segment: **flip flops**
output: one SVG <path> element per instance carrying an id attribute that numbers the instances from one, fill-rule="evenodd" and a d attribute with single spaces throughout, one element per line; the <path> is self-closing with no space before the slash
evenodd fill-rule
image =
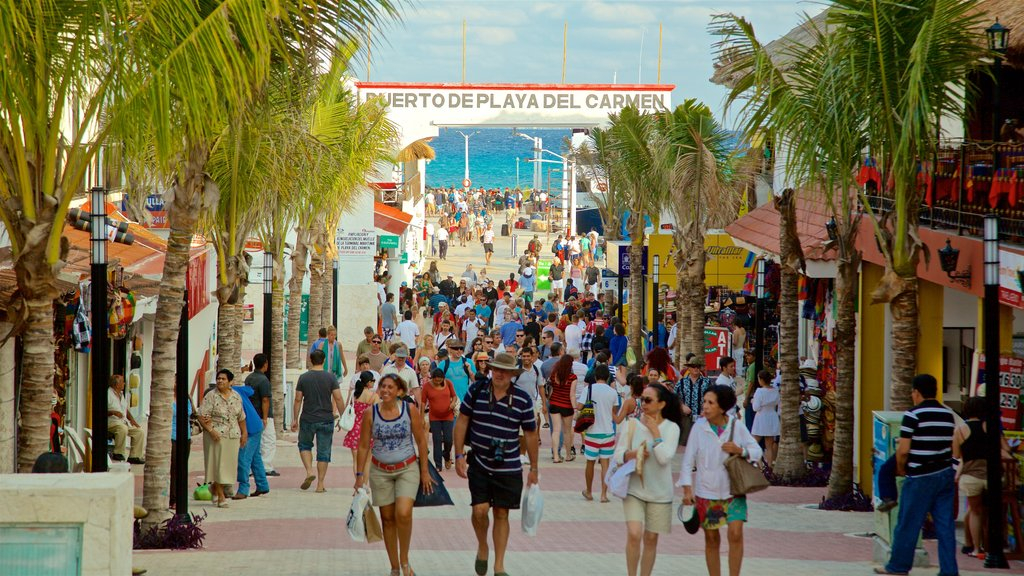
<path id="1" fill-rule="evenodd" d="M 479 576 L 484 576 L 487 574 L 488 566 L 488 559 L 480 559 L 475 559 L 474 569 L 475 573 Z"/>
<path id="2" fill-rule="evenodd" d="M 581 494 L 585 500 L 589 501 L 593 501 L 593 496 L 591 493 L 584 490 L 584 491 L 581 492 Z"/>
<path id="3" fill-rule="evenodd" d="M 300 486 L 301 490 L 308 490 L 308 489 L 316 478 L 316 476 L 311 475 L 306 477 Z"/>

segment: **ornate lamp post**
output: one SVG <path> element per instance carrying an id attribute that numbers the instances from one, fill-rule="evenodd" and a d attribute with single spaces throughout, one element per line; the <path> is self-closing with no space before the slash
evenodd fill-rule
<path id="1" fill-rule="evenodd" d="M 995 24 L 986 29 L 989 49 L 994 53 L 993 86 L 992 141 L 998 141 L 999 137 L 1000 105 L 1001 90 L 1000 85 L 1000 75 L 1002 63 L 1002 56 L 1007 53 L 1010 29 L 1000 24 L 997 17 Z"/>
<path id="2" fill-rule="evenodd" d="M 999 216 L 990 213 L 984 217 L 984 278 L 983 327 L 985 359 L 985 382 L 987 411 L 986 420 L 987 428 L 995 437 L 1000 429 L 1000 359 L 999 276 L 1000 261 L 999 254 Z M 988 509 L 988 539 L 984 564 L 985 568 L 1010 568 L 1003 553 L 1005 517 L 1002 499 L 1002 470 L 1000 442 L 994 439 L 988 445 L 987 466 L 987 486 L 984 506 Z"/>

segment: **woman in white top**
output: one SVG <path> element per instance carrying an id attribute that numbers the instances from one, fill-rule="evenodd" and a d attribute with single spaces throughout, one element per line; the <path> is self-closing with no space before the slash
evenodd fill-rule
<path id="1" fill-rule="evenodd" d="M 764 459 L 768 466 L 773 465 L 777 449 L 775 439 L 780 433 L 780 421 L 778 410 L 780 399 L 779 390 L 771 385 L 771 374 L 763 370 L 756 374 L 759 386 L 754 393 L 752 401 L 752 407 L 756 414 L 751 431 L 758 443 L 763 439 L 765 444 L 765 455 Z"/>
<path id="2" fill-rule="evenodd" d="M 671 464 L 679 442 L 679 426 L 682 416 L 679 399 L 663 386 L 647 386 L 640 397 L 643 413 L 639 419 L 630 419 L 620 430 L 614 456 L 615 463 L 620 465 L 631 460 L 638 460 L 637 465 L 642 467 L 642 474 L 635 472 L 631 475 L 624 504 L 627 533 L 626 559 L 628 576 L 639 575 L 650 576 L 654 566 L 659 535 L 670 533 L 673 495 Z"/>
<path id="3" fill-rule="evenodd" d="M 729 476 L 724 463 L 731 454 L 738 454 L 750 461 L 757 461 L 762 455 L 762 450 L 743 424 L 727 414 L 736 404 L 736 394 L 729 385 L 714 385 L 704 395 L 702 418 L 695 423 L 690 433 L 682 463 L 679 484 L 684 490 L 684 504 L 696 506 L 705 535 L 705 555 L 709 575 L 720 575 L 720 528 L 726 525 L 729 544 L 729 567 L 731 575 L 738 575 L 742 564 L 743 546 L 743 524 L 747 519 L 747 505 L 745 496 L 732 496 Z"/>

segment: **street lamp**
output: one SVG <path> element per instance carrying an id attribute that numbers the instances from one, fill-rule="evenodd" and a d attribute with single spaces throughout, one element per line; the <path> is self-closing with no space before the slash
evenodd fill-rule
<path id="1" fill-rule="evenodd" d="M 1006 54 L 1008 47 L 1010 29 L 1000 24 L 997 18 L 995 23 L 985 30 L 987 36 L 989 49 L 994 53 L 993 87 L 992 138 L 993 142 L 998 141 L 999 137 L 1000 95 L 1000 75 L 1002 63 L 1002 56 Z"/>
<path id="2" fill-rule="evenodd" d="M 576 184 L 576 159 L 566 157 L 547 149 L 539 148 L 538 154 L 547 153 L 561 160 L 563 168 L 563 177 L 561 203 L 561 211 L 563 223 L 565 224 L 567 236 L 572 235 L 576 228 L 575 224 L 577 208 L 576 207 L 576 196 L 575 192 Z M 537 159 L 533 161 L 539 163 L 546 162 L 552 162 L 549 160 Z"/>
<path id="3" fill-rule="evenodd" d="M 463 189 L 467 191 L 470 185 L 469 170 L 469 139 L 471 136 L 480 133 L 477 131 L 467 134 L 460 131 L 458 132 L 464 137 L 465 141 L 464 164 L 464 174 Z"/>
<path id="4" fill-rule="evenodd" d="M 272 293 L 273 283 L 273 254 L 264 245 L 263 272 L 263 351 L 269 362 L 272 349 L 272 313 L 273 297 Z M 336 283 L 337 277 L 337 267 L 336 262 L 333 271 L 333 279 Z M 335 323 L 333 317 L 331 323 Z"/>
<path id="5" fill-rule="evenodd" d="M 763 369 L 765 323 L 764 312 L 766 262 L 764 258 L 759 258 L 756 264 L 756 275 L 755 294 L 756 300 L 755 319 L 756 327 L 755 356 L 754 369 L 756 378 L 758 373 Z"/>
<path id="6" fill-rule="evenodd" d="M 533 158 L 535 163 L 534 167 L 533 190 L 540 190 L 542 187 L 543 178 L 542 173 L 542 168 L 539 162 L 542 159 L 543 139 L 539 137 L 533 137 L 513 129 L 513 134 L 523 138 L 533 143 Z"/>
<path id="7" fill-rule="evenodd" d="M 1000 428 L 1000 336 L 999 289 L 1000 281 L 999 216 L 991 213 L 984 218 L 984 284 L 983 317 L 985 362 L 986 422 L 987 429 L 997 438 Z M 1001 445 L 998 440 L 988 441 L 986 504 L 988 511 L 988 538 L 984 567 L 989 568 L 1009 568 L 1003 552 L 1005 517 L 1002 499 L 1002 478 Z"/>
<path id="8" fill-rule="evenodd" d="M 95 186 L 90 189 L 91 275 L 91 306 L 92 332 L 90 358 L 91 362 L 92 396 L 91 415 L 93 431 L 91 472 L 106 472 L 108 468 L 107 463 L 107 438 L 108 434 L 107 419 L 108 415 L 107 392 L 110 367 L 108 326 L 107 293 L 107 256 L 106 252 L 107 236 L 106 189 L 101 186 Z"/>

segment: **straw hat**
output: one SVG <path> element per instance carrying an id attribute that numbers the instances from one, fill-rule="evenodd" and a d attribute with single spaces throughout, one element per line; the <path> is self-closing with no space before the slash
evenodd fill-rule
<path id="1" fill-rule="evenodd" d="M 497 353 L 494 359 L 487 362 L 487 367 L 493 369 L 503 370 L 512 372 L 516 375 L 520 374 L 522 370 L 517 364 L 515 359 L 512 355 L 505 353 Z"/>
<path id="2" fill-rule="evenodd" d="M 698 356 L 691 352 L 686 355 L 686 358 L 683 365 L 685 366 L 698 367 L 704 367 L 704 361 Z"/>

